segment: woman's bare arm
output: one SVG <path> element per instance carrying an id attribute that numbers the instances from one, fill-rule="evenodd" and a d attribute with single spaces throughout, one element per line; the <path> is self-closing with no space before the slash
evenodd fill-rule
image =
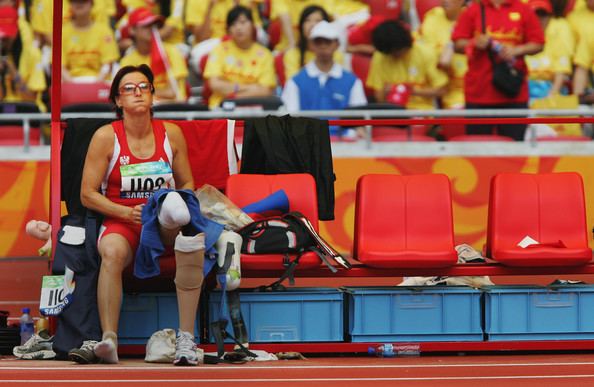
<path id="1" fill-rule="evenodd" d="M 105 125 L 97 130 L 92 139 L 88 149 L 83 170 L 81 189 L 81 203 L 87 208 L 93 210 L 111 218 L 115 218 L 134 223 L 140 223 L 140 216 L 138 209 L 132 208 L 115 203 L 103 195 L 100 191 L 101 183 L 107 171 L 110 159 L 113 153 L 114 141 L 114 133 L 111 125 Z"/>

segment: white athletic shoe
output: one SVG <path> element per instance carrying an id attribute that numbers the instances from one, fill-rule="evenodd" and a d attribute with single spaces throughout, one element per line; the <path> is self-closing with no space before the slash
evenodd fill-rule
<path id="1" fill-rule="evenodd" d="M 177 366 L 193 366 L 198 365 L 198 356 L 196 343 L 194 341 L 194 337 L 191 333 L 179 330 L 176 340 L 175 347 L 175 358 L 173 364 Z"/>

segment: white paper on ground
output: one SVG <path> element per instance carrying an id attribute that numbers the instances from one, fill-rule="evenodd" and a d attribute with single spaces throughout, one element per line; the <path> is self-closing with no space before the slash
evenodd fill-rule
<path id="1" fill-rule="evenodd" d="M 529 236 L 525 236 L 518 244 L 519 247 L 525 248 L 530 245 L 537 244 L 539 244 L 540 243 Z"/>

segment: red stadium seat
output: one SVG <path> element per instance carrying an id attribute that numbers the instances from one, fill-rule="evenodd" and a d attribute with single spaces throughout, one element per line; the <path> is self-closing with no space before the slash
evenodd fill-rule
<path id="1" fill-rule="evenodd" d="M 470 135 L 458 135 L 450 137 L 448 141 L 467 142 L 471 142 L 475 141 L 480 142 L 501 141 L 506 142 L 515 141 L 511 137 L 493 134 L 477 134 L 473 135 L 469 134 Z"/>
<path id="2" fill-rule="evenodd" d="M 537 137 L 536 140 L 539 141 L 549 142 L 564 141 L 590 141 L 593 139 L 592 138 L 585 136 L 571 136 L 566 135 L 562 136 L 557 136 Z"/>
<path id="3" fill-rule="evenodd" d="M 282 32 L 282 28 L 281 23 L 279 19 L 274 19 L 276 20 L 271 21 L 269 25 L 267 30 L 269 37 L 270 41 L 269 42 L 269 46 L 272 50 L 280 41 Z"/>
<path id="4" fill-rule="evenodd" d="M 285 53 L 281 52 L 274 56 L 274 64 L 277 77 L 278 81 L 278 84 L 283 88 L 286 81 L 286 77 L 284 65 L 284 54 Z"/>
<path id="5" fill-rule="evenodd" d="M 356 195 L 353 257 L 368 266 L 380 268 L 433 268 L 448 267 L 457 263 L 457 254 L 454 248 L 454 239 L 450 182 L 446 175 L 438 174 L 416 175 L 406 176 L 383 174 L 371 174 L 362 176 L 358 181 Z"/>
<path id="6" fill-rule="evenodd" d="M 288 197 L 291 211 L 299 211 L 309 219 L 317 231 L 318 229 L 318 216 L 316 186 L 313 177 L 308 174 L 288 174 L 270 175 L 248 174 L 237 174 L 229 176 L 227 183 L 226 193 L 230 200 L 240 207 L 256 202 L 281 189 L 285 191 Z M 252 270 L 283 270 L 283 254 L 263 254 L 253 255 L 242 254 L 241 261 L 241 269 Z M 311 268 L 316 268 L 320 266 L 320 260 L 315 253 L 310 252 L 302 255 L 296 270 Z"/>
<path id="7" fill-rule="evenodd" d="M 530 267 L 545 266 L 574 266 L 586 264 L 592 260 L 592 252 L 588 245 L 588 235 L 583 183 L 581 176 L 575 172 L 563 173 L 533 174 L 511 173 L 497 174 L 491 181 L 487 238 L 487 256 L 505 265 Z M 527 236 L 540 243 L 525 248 L 517 245 Z"/>
<path id="8" fill-rule="evenodd" d="M 351 67 L 353 72 L 362 82 L 364 86 L 366 96 L 369 98 L 374 96 L 374 90 L 366 86 L 366 82 L 370 67 L 371 60 L 371 56 L 360 54 L 353 54 L 351 57 Z"/>
<path id="9" fill-rule="evenodd" d="M 366 0 L 370 8 L 370 14 L 373 16 L 381 16 L 387 18 L 393 19 L 397 19 L 400 17 L 402 1 L 398 0 Z"/>
<path id="10" fill-rule="evenodd" d="M 372 128 L 372 141 L 377 142 L 402 141 L 420 141 L 427 142 L 436 141 L 435 137 L 427 136 L 425 133 L 427 128 L 423 125 L 412 125 L 409 134 L 409 129 L 396 127 L 390 127 L 378 126 Z"/>
<path id="11" fill-rule="evenodd" d="M 69 82 L 63 82 L 61 86 L 61 97 L 63 106 L 64 105 L 86 103 L 105 103 L 109 102 L 110 84 L 103 82 L 91 82 L 87 83 Z"/>
<path id="12" fill-rule="evenodd" d="M 8 126 L 0 126 L 0 146 L 20 146 L 24 145 L 24 134 L 23 127 L 18 125 L 12 125 Z M 29 145 L 40 145 L 40 128 L 31 128 L 30 132 L 29 141 Z"/>
<path id="13" fill-rule="evenodd" d="M 441 0 L 416 0 L 415 5 L 416 5 L 417 13 L 419 17 L 420 20 L 423 21 L 425 14 L 431 9 L 435 7 L 440 6 L 441 2 Z"/>

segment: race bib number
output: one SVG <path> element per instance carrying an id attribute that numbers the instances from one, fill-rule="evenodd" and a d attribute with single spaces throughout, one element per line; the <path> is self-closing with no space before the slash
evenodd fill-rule
<path id="1" fill-rule="evenodd" d="M 121 179 L 121 189 L 120 198 L 148 198 L 156 191 L 162 188 L 169 188 L 173 177 L 171 166 L 167 162 L 161 161 L 156 161 L 137 164 L 123 165 L 120 167 Z"/>
<path id="2" fill-rule="evenodd" d="M 71 304 L 75 285 L 73 278 L 73 272 L 67 268 L 65 275 L 43 276 L 40 301 L 40 313 L 45 316 L 55 316 L 60 314 L 65 308 Z"/>

